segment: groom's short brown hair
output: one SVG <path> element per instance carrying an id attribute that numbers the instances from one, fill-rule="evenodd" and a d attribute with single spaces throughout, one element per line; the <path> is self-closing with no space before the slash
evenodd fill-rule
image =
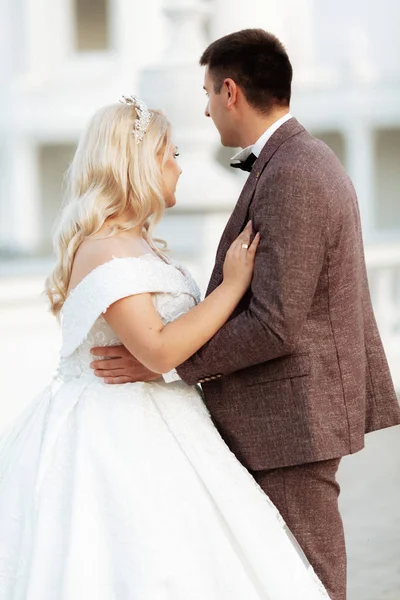
<path id="1" fill-rule="evenodd" d="M 283 45 L 274 35 L 261 29 L 246 29 L 225 36 L 213 42 L 204 52 L 200 60 L 201 66 L 207 66 L 214 81 L 214 92 L 220 93 L 224 79 L 231 78 L 241 87 L 249 104 L 263 112 L 267 112 L 273 105 L 288 106 L 291 98 L 292 67 L 289 58 Z"/>

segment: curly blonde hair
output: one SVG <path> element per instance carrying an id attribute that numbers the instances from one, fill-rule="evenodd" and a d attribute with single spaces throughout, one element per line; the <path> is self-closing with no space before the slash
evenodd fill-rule
<path id="1" fill-rule="evenodd" d="M 118 230 L 128 230 L 141 224 L 144 239 L 157 254 L 161 254 L 161 250 L 151 232 L 164 213 L 165 202 L 162 190 L 162 168 L 172 148 L 170 124 L 162 112 L 150 109 L 151 120 L 143 140 L 138 144 L 133 133 L 134 123 L 137 116 L 135 107 L 127 104 L 113 104 L 96 111 L 81 137 L 73 160 L 66 174 L 67 184 L 66 202 L 57 220 L 53 238 L 53 245 L 57 260 L 54 270 L 46 281 L 45 292 L 50 300 L 51 312 L 58 316 L 66 298 L 74 259 L 78 248 L 85 239 L 95 236 L 101 229 L 107 219 L 117 219 L 124 224 L 113 228 L 107 237 L 111 236 Z"/>

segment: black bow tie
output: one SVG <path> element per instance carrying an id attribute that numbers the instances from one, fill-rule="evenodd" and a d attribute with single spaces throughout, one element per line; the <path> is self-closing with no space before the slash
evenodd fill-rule
<path id="1" fill-rule="evenodd" d="M 252 152 L 246 159 L 246 160 L 236 163 L 231 163 L 230 166 L 234 168 L 238 168 L 244 171 L 251 172 L 253 165 L 257 159 L 257 158 Z"/>

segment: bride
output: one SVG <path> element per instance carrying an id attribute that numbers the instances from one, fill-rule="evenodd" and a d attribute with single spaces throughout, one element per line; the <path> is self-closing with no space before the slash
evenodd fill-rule
<path id="1" fill-rule="evenodd" d="M 45 285 L 53 314 L 61 317 L 62 339 L 59 368 L 51 382 L 0 441 L 0 600 L 328 600 L 327 594 L 274 506 L 223 442 L 211 420 L 198 389 L 179 382 L 167 385 L 159 375 L 151 383 L 130 383 L 111 387 L 96 377 L 90 367 L 92 346 L 123 344 L 147 367 L 156 373 L 167 372 L 197 351 L 222 327 L 249 286 L 259 238 L 248 225 L 232 245 L 225 261 L 223 283 L 201 303 L 198 288 L 187 270 L 171 261 L 152 238 L 152 228 L 167 208 L 175 204 L 175 187 L 181 173 L 168 121 L 161 112 L 147 109 L 136 97 L 97 111 L 84 133 L 71 166 L 69 201 L 62 212 L 55 236 L 58 263 Z"/>

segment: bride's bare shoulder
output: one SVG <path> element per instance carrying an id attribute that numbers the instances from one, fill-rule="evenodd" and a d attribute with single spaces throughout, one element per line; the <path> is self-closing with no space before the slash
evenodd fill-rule
<path id="1" fill-rule="evenodd" d="M 144 252 L 143 245 L 139 241 L 125 239 L 124 237 L 114 236 L 107 238 L 90 238 L 83 241 L 77 251 L 74 258 L 68 290 L 75 288 L 79 283 L 83 279 L 92 271 L 98 267 L 110 261 L 114 258 L 123 258 L 142 255 Z"/>

